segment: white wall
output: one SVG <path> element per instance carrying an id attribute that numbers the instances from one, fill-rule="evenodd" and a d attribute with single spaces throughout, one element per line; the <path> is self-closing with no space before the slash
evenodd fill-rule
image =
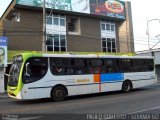
<path id="1" fill-rule="evenodd" d="M 155 52 L 155 64 L 159 64 L 160 66 L 160 50 L 159 52 Z"/>
<path id="2" fill-rule="evenodd" d="M 160 50 L 156 50 L 154 51 L 155 59 L 155 63 L 156 65 L 160 65 Z M 144 56 L 151 56 L 151 53 L 147 52 L 149 51 L 146 51 L 142 52 L 138 52 L 137 55 Z"/>
<path id="3" fill-rule="evenodd" d="M 4 87 L 4 68 L 0 68 L 0 93 L 4 93 L 5 92 Z"/>

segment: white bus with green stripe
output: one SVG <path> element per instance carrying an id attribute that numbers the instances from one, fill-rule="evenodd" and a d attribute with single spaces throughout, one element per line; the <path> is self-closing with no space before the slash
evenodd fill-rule
<path id="1" fill-rule="evenodd" d="M 132 89 L 142 87 L 156 83 L 157 81 L 155 73 L 154 61 L 153 57 L 137 56 L 125 56 L 91 55 L 84 55 L 62 54 L 53 54 L 31 53 L 24 53 L 14 57 L 13 61 L 13 65 L 11 67 L 9 75 L 8 86 L 8 95 L 13 98 L 22 99 L 30 99 L 51 98 L 55 101 L 60 101 L 64 99 L 69 96 L 87 94 L 98 93 L 112 91 L 122 90 L 125 92 L 130 92 Z"/>

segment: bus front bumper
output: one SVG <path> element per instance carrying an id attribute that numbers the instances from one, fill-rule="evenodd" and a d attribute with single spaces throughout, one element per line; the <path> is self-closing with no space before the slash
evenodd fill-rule
<path id="1" fill-rule="evenodd" d="M 8 91 L 7 89 L 8 95 L 9 97 L 17 99 L 22 99 L 22 95 L 20 91 L 15 88 L 11 87 L 8 87 Z"/>

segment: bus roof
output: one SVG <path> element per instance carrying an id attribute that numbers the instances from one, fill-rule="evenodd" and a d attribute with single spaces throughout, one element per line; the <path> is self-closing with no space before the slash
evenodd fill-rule
<path id="1" fill-rule="evenodd" d="M 69 58 L 67 57 L 74 58 L 125 58 L 140 59 L 151 59 L 155 58 L 151 56 L 129 56 L 123 55 L 119 56 L 115 55 L 103 55 L 89 54 L 83 54 L 85 55 L 77 54 L 53 54 L 39 53 L 22 53 L 22 56 L 35 57 L 58 57 Z"/>
<path id="2" fill-rule="evenodd" d="M 153 57 L 151 56 L 123 56 L 109 55 L 102 55 L 90 54 L 86 55 L 72 54 L 43 54 L 44 57 L 64 57 L 68 58 L 66 57 L 77 58 L 126 58 L 141 59 L 145 59 L 143 58 L 148 59 L 153 59 Z"/>

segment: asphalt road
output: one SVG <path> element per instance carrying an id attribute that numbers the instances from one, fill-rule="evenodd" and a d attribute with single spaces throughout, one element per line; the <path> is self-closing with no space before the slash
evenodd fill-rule
<path id="1" fill-rule="evenodd" d="M 77 96 L 67 98 L 67 100 L 60 102 L 53 102 L 49 99 L 31 100 L 27 101 L 23 101 L 10 98 L 7 97 L 9 96 L 4 95 L 0 95 L 0 113 L 2 117 L 6 117 L 6 115 L 27 114 L 33 115 L 37 115 L 41 117 L 42 113 L 44 115 L 52 115 L 49 117 L 53 117 L 55 115 L 66 117 L 63 115 L 74 115 L 72 114 L 78 115 L 76 114 L 82 115 L 87 114 L 89 118 L 94 118 L 96 117 L 91 115 L 94 114 L 101 114 L 99 115 L 110 114 L 118 114 L 122 115 L 125 114 L 129 115 L 134 114 L 153 114 L 157 115 L 160 114 L 160 83 L 157 83 L 157 84 L 146 87 L 139 89 L 134 90 L 133 92 L 127 93 L 122 93 L 121 91 L 115 92 L 109 92 L 100 94 Z M 160 119 L 160 117 L 156 115 L 156 119 Z M 8 116 L 11 117 L 17 117 L 15 116 Z"/>

